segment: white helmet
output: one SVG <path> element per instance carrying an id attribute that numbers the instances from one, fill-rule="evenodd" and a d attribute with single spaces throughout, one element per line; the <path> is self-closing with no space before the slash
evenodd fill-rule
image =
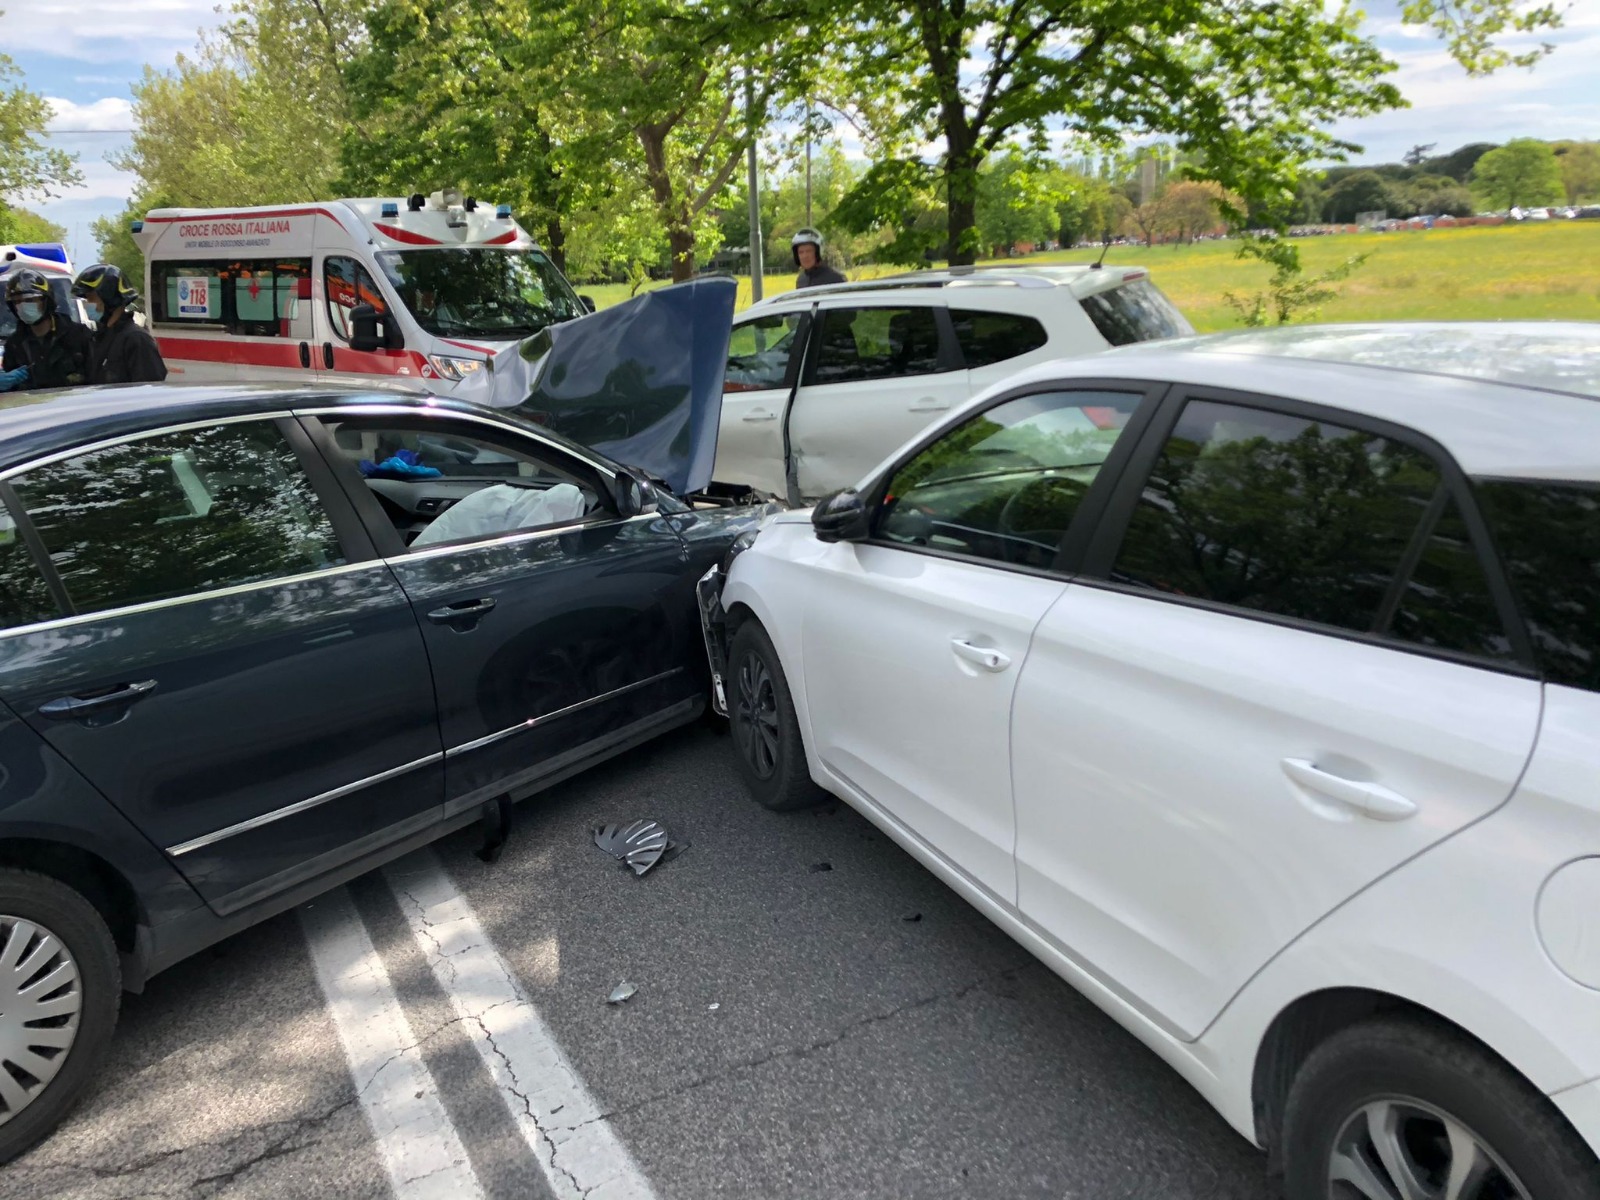
<path id="1" fill-rule="evenodd" d="M 819 262 L 822 256 L 823 242 L 822 236 L 818 230 L 809 227 L 801 229 L 794 234 L 791 240 L 791 249 L 798 266 L 798 247 L 803 244 L 810 244 L 815 246 Z"/>

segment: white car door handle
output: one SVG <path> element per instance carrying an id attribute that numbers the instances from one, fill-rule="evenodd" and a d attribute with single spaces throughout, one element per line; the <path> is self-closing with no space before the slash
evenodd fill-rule
<path id="1" fill-rule="evenodd" d="M 1289 778 L 1307 789 L 1374 819 L 1392 821 L 1408 818 L 1418 812 L 1418 806 L 1408 798 L 1377 783 L 1352 780 L 1322 770 L 1309 760 L 1285 758 L 1280 765 Z"/>
<path id="2" fill-rule="evenodd" d="M 1004 671 L 1011 663 L 1010 657 L 999 651 L 991 648 L 978 646 L 963 639 L 952 639 L 951 645 L 957 656 L 992 672 Z"/>
<path id="3" fill-rule="evenodd" d="M 743 415 L 742 420 L 747 422 L 764 421 L 768 421 L 776 419 L 776 414 L 764 409 L 753 409 Z"/>
<path id="4" fill-rule="evenodd" d="M 929 396 L 918 399 L 909 406 L 909 411 L 916 412 L 933 412 L 947 410 L 950 406 L 950 400 Z"/>

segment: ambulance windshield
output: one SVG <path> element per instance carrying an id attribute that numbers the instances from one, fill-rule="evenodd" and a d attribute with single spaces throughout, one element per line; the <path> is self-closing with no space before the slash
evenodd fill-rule
<path id="1" fill-rule="evenodd" d="M 377 259 L 400 298 L 426 332 L 439 336 L 464 336 L 491 339 L 525 338 L 553 324 L 586 314 L 586 310 L 556 267 L 541 252 L 454 247 L 437 249 L 378 253 Z"/>

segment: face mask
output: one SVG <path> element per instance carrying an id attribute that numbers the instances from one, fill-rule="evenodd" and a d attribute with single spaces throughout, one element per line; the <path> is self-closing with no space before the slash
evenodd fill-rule
<path id="1" fill-rule="evenodd" d="M 99 323 L 105 315 L 103 306 L 93 301 L 86 301 L 86 308 L 89 318 L 92 322 Z"/>
<path id="2" fill-rule="evenodd" d="M 23 302 L 16 305 L 16 312 L 20 320 L 24 323 L 30 325 L 36 324 L 43 320 L 45 313 L 45 305 L 41 302 Z"/>

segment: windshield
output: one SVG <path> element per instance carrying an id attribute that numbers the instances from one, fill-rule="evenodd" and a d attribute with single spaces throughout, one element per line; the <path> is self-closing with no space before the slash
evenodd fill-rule
<path id="1" fill-rule="evenodd" d="M 379 252 L 378 261 L 399 296 L 425 332 L 436 335 L 507 339 L 523 339 L 550 325 L 581 316 L 587 312 L 554 264 L 540 251 L 515 251 L 480 248 Z"/>

